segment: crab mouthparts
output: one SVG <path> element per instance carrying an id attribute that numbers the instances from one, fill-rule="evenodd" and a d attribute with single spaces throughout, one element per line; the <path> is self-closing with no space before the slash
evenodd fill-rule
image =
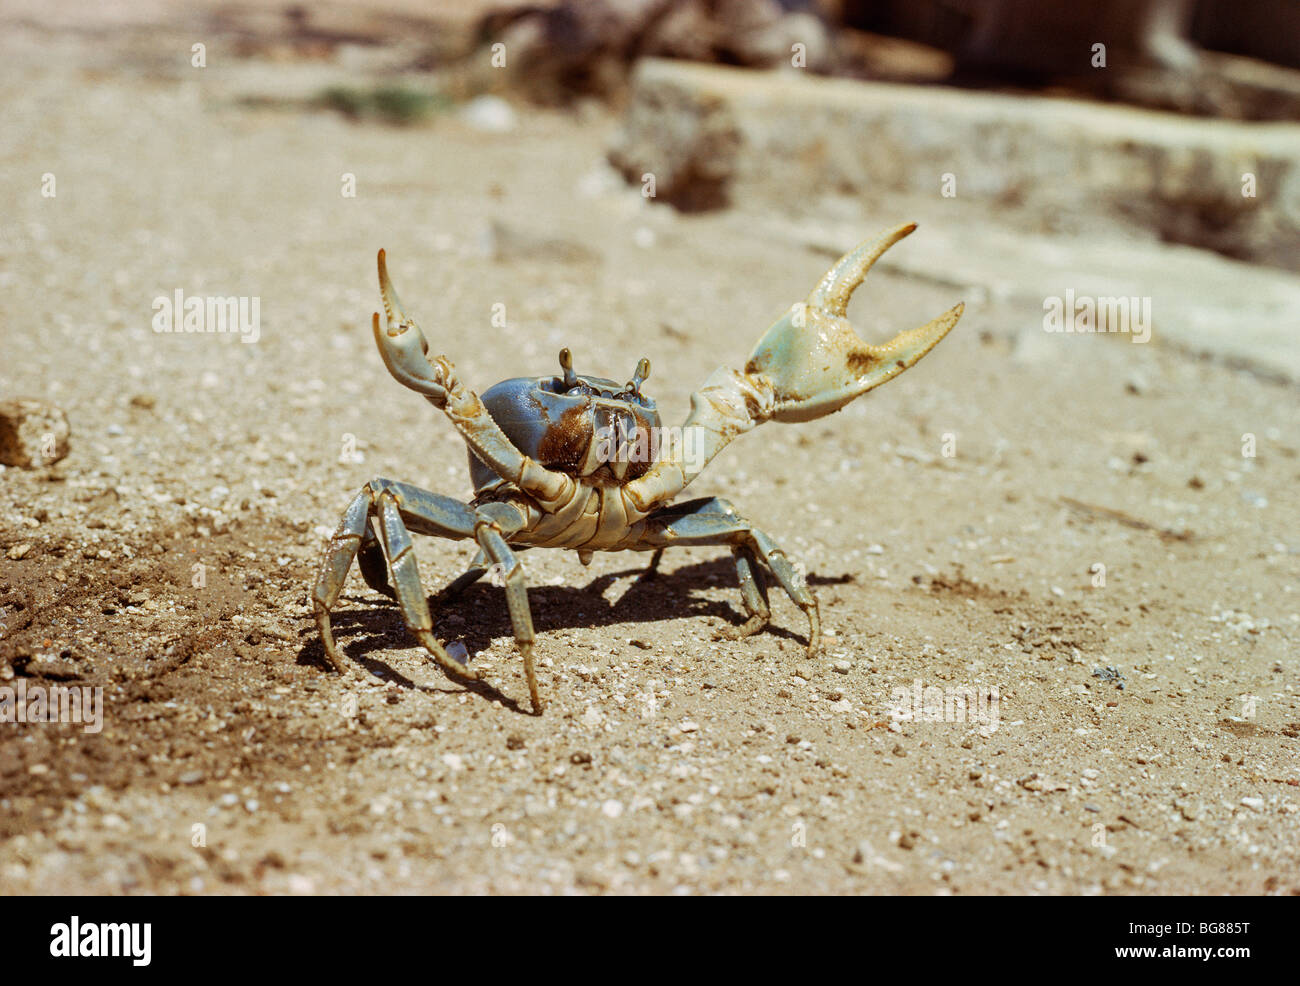
<path id="1" fill-rule="evenodd" d="M 579 470 L 581 476 L 590 477 L 604 473 L 621 482 L 627 477 L 630 466 L 646 457 L 653 436 L 643 434 L 636 418 L 631 412 L 616 408 L 596 407 L 593 416 L 594 425 L 592 437 Z"/>

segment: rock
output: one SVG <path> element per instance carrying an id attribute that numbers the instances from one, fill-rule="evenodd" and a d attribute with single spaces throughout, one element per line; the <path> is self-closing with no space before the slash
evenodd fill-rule
<path id="1" fill-rule="evenodd" d="M 58 406 L 35 399 L 22 398 L 0 402 L 0 464 L 22 468 L 32 468 L 51 465 L 67 455 L 70 429 L 66 415 Z"/>
<path id="2" fill-rule="evenodd" d="M 609 159 L 636 185 L 646 172 L 656 175 L 659 197 L 681 208 L 717 208 L 732 202 L 767 208 L 792 201 L 814 201 L 831 189 L 877 202 L 913 196 L 911 215 L 924 222 L 971 206 L 975 217 L 995 208 L 1000 222 L 1023 232 L 1049 230 L 1070 235 L 1103 234 L 1123 242 L 1145 229 L 1148 240 L 1180 243 L 1297 271 L 1300 263 L 1300 131 L 1276 125 L 1188 118 L 1084 101 L 826 78 L 799 71 L 757 73 L 729 67 L 645 58 L 634 69 L 625 124 Z M 1258 196 L 1242 194 L 1243 175 L 1271 175 Z M 1195 284 L 1190 297 L 1215 297 Z M 1157 305 L 1162 326 L 1175 318 Z M 1000 164 L 988 167 L 990 152 Z"/>
<path id="3" fill-rule="evenodd" d="M 517 117 L 511 105 L 499 96 L 483 95 L 473 99 L 462 108 L 459 114 L 461 120 L 473 129 L 486 133 L 502 134 L 511 132 L 517 125 Z"/>

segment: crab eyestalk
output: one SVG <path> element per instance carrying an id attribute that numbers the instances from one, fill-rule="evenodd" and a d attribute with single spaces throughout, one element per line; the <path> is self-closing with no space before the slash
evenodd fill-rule
<path id="1" fill-rule="evenodd" d="M 626 384 L 625 391 L 635 394 L 639 396 L 641 387 L 644 382 L 650 376 L 650 363 L 649 359 L 644 357 L 639 360 L 632 380 Z"/>
<path id="2" fill-rule="evenodd" d="M 760 338 L 745 366 L 746 375 L 763 375 L 772 383 L 776 404 L 772 419 L 789 422 L 812 420 L 838 410 L 862 394 L 890 380 L 920 360 L 954 327 L 965 308 L 962 303 L 925 325 L 902 333 L 883 345 L 869 345 L 859 337 L 846 317 L 848 302 L 876 260 L 891 246 L 916 229 L 914 222 L 896 227 L 846 253 L 827 273 L 803 302 L 796 305 Z"/>

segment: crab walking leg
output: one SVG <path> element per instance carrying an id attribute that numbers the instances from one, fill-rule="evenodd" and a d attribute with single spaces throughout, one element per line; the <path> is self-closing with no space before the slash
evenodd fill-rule
<path id="1" fill-rule="evenodd" d="M 353 561 L 358 559 L 363 576 L 370 587 L 393 598 L 398 596 L 388 576 L 391 568 L 385 548 L 381 546 L 367 520 L 377 511 L 376 497 L 388 491 L 402 510 L 409 510 L 411 521 L 420 533 L 453 538 L 473 538 L 474 510 L 458 501 L 426 491 L 411 485 L 378 478 L 366 485 L 353 499 L 327 549 L 313 594 L 317 622 L 326 655 L 337 671 L 344 672 L 346 667 L 332 635 L 329 611 L 337 601 Z"/>
<path id="2" fill-rule="evenodd" d="M 770 620 L 770 608 L 768 603 L 766 582 L 753 550 L 746 545 L 732 548 L 735 561 L 741 595 L 749 617 L 746 623 L 728 636 L 738 639 L 750 636 L 764 628 Z"/>
<path id="3" fill-rule="evenodd" d="M 433 634 L 431 614 L 419 577 L 414 547 L 393 489 L 387 487 L 379 494 L 377 502 L 382 543 L 389 565 L 390 576 L 403 617 L 408 629 L 442 668 L 450 673 L 469 680 L 481 680 L 479 672 L 453 660 Z"/>
<path id="4" fill-rule="evenodd" d="M 357 565 L 369 588 L 395 600 L 395 592 L 388 580 L 386 559 L 372 524 L 366 524 L 357 556 Z"/>
<path id="5" fill-rule="evenodd" d="M 638 576 L 638 581 L 649 581 L 657 577 L 658 569 L 663 553 L 663 548 L 656 548 L 653 553 L 650 561 Z"/>
<path id="6" fill-rule="evenodd" d="M 346 673 L 346 669 L 333 637 L 328 611 L 336 602 L 365 533 L 372 502 L 370 491 L 367 486 L 353 498 L 327 548 L 313 594 L 316 619 L 326 656 L 337 672 Z"/>
<path id="7" fill-rule="evenodd" d="M 704 498 L 685 502 L 656 512 L 636 525 L 628 546 L 653 547 L 704 545 L 725 545 L 751 549 L 767 566 L 779 584 L 795 604 L 803 610 L 809 622 L 808 656 L 814 656 L 820 644 L 820 624 L 816 600 L 802 576 L 772 539 L 741 516 L 732 504 L 722 498 Z M 762 599 L 755 585 L 755 596 Z M 746 593 L 742 578 L 742 597 Z M 741 629 L 747 629 L 753 618 Z M 752 601 L 746 597 L 747 607 Z"/>
<path id="8" fill-rule="evenodd" d="M 437 595 L 440 602 L 449 601 L 457 596 L 467 588 L 475 583 L 487 573 L 486 558 L 485 552 L 480 548 L 476 553 L 468 569 L 449 584 Z"/>
<path id="9" fill-rule="evenodd" d="M 508 606 L 516 643 L 522 657 L 526 678 L 534 713 L 540 714 L 544 709 L 535 672 L 533 651 L 535 636 L 527 593 L 527 586 L 521 564 L 509 547 L 495 521 L 484 519 L 479 522 L 476 533 L 478 541 L 482 548 L 503 571 Z"/>

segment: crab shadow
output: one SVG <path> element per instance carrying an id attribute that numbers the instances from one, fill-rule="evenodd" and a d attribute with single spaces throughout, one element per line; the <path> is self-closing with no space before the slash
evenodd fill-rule
<path id="1" fill-rule="evenodd" d="M 745 622 L 734 563 L 729 555 L 647 575 L 643 566 L 602 574 L 583 585 L 530 585 L 528 596 L 537 635 L 556 630 L 633 625 L 675 619 L 717 617 L 734 628 Z M 334 635 L 345 658 L 378 677 L 394 681 L 399 687 L 425 691 L 445 691 L 449 689 L 417 684 L 375 654 L 416 646 L 392 600 L 374 594 L 345 596 L 341 601 L 358 605 L 335 609 L 330 614 Z M 514 639 L 503 589 L 484 580 L 448 600 L 435 593 L 428 600 L 439 640 L 458 640 L 465 645 L 470 661 L 501 638 Z M 773 621 L 761 632 L 806 645 L 806 632 L 795 633 L 776 622 L 793 612 L 802 619 L 769 573 L 769 598 L 773 605 Z M 453 690 L 474 692 L 519 712 L 523 707 L 484 682 L 461 679 L 442 671 Z M 297 663 L 329 668 L 314 624 L 301 632 L 305 639 Z M 854 580 L 851 574 L 807 577 L 811 586 L 844 584 Z M 720 589 L 736 594 L 734 602 L 710 598 L 707 594 Z M 624 589 L 609 599 L 606 595 L 621 582 Z M 531 575 L 544 578 L 540 565 L 533 565 Z"/>

